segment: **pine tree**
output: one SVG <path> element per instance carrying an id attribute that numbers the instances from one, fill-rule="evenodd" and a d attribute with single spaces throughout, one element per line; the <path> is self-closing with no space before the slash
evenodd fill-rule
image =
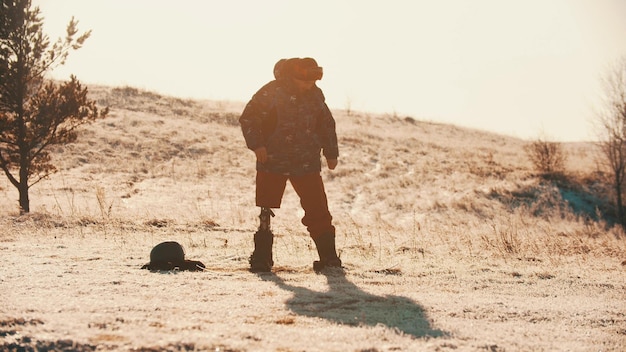
<path id="1" fill-rule="evenodd" d="M 78 126 L 106 116 L 109 108 L 98 110 L 95 101 L 88 100 L 87 91 L 73 75 L 67 82 L 56 82 L 46 78 L 46 74 L 59 65 L 63 65 L 70 51 L 79 49 L 90 35 L 90 30 L 78 36 L 77 22 L 72 18 L 67 27 L 65 39 L 60 38 L 51 45 L 49 38 L 43 32 L 43 20 L 38 7 L 32 8 L 30 0 L 0 0 L 0 168 L 19 192 L 19 206 L 22 213 L 30 212 L 29 188 L 56 171 L 49 152 L 50 146 L 70 143 L 76 140 Z"/>

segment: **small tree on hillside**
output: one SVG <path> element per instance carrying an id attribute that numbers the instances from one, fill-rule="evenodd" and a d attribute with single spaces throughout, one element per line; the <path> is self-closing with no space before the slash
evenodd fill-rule
<path id="1" fill-rule="evenodd" d="M 0 0 L 0 168 L 19 192 L 19 204 L 21 212 L 30 212 L 29 188 L 56 171 L 47 148 L 53 145 L 69 143 L 75 141 L 77 127 L 98 118 L 106 116 L 108 109 L 99 112 L 94 101 L 87 99 L 87 91 L 73 75 L 68 82 L 58 84 L 45 78 L 45 74 L 53 68 L 63 64 L 70 51 L 79 49 L 91 33 L 87 32 L 77 37 L 77 23 L 73 18 L 67 26 L 66 38 L 57 40 L 51 47 L 49 39 L 42 31 L 43 20 L 38 7 L 31 8 L 31 0 Z"/>
<path id="2" fill-rule="evenodd" d="M 604 100 L 602 108 L 597 113 L 597 120 L 599 124 L 599 145 L 606 162 L 611 170 L 613 186 L 616 199 L 616 211 L 618 219 L 622 226 L 626 225 L 626 221 L 623 201 L 624 183 L 626 179 L 626 57 L 624 57 L 608 70 L 602 81 L 603 85 Z"/>

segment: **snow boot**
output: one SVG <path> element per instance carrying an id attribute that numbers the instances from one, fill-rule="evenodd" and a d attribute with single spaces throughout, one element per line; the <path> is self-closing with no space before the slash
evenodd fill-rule
<path id="1" fill-rule="evenodd" d="M 250 267 L 250 272 L 270 272 L 274 263 L 272 258 L 273 232 L 266 230 L 259 230 L 254 235 L 254 239 L 255 249 L 249 259 Z"/>
<path id="2" fill-rule="evenodd" d="M 254 235 L 254 241 L 255 249 L 249 259 L 250 267 L 250 272 L 271 272 L 271 269 L 274 263 L 272 257 L 273 238 L 274 236 L 270 227 L 270 216 L 274 216 L 274 213 L 268 208 L 262 208 L 260 216 L 260 225 L 258 230 Z"/>
<path id="3" fill-rule="evenodd" d="M 342 263 L 336 252 L 335 239 L 335 233 L 326 233 L 314 239 L 320 260 L 318 261 L 314 261 L 313 266 L 314 271 L 318 272 L 326 268 L 342 268 Z"/>

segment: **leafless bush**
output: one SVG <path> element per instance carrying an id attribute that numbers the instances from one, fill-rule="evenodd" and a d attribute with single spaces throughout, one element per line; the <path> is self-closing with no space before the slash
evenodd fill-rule
<path id="1" fill-rule="evenodd" d="M 545 175 L 552 175 L 561 174 L 564 172 L 564 168 L 566 157 L 561 143 L 555 142 L 551 142 L 540 138 L 525 146 L 525 150 L 529 159 L 535 168 L 535 170 Z"/>

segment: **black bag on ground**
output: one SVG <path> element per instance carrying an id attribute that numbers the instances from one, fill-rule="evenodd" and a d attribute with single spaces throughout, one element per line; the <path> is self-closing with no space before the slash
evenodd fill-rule
<path id="1" fill-rule="evenodd" d="M 143 269 L 147 269 L 153 271 L 166 270 L 195 271 L 203 271 L 206 267 L 202 262 L 198 261 L 186 260 L 184 248 L 177 242 L 169 241 L 160 243 L 153 248 L 150 253 L 150 262 L 141 267 Z"/>

